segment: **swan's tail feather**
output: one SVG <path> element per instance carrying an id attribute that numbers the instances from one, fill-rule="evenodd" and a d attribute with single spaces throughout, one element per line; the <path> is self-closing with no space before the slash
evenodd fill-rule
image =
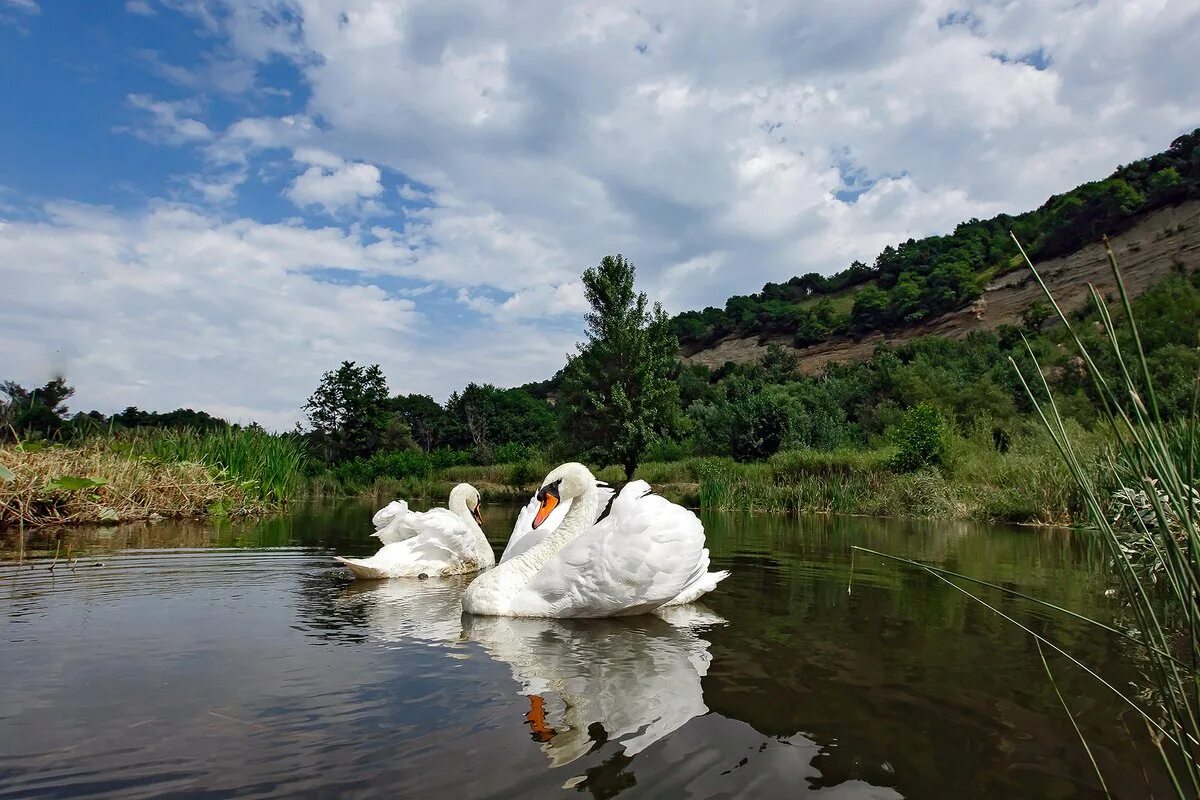
<path id="1" fill-rule="evenodd" d="M 356 578 L 367 579 L 383 579 L 388 576 L 381 570 L 371 566 L 360 560 L 344 558 L 345 557 L 335 556 L 336 560 L 347 566 Z"/>
<path id="2" fill-rule="evenodd" d="M 664 606 L 677 606 L 695 602 L 703 595 L 711 591 L 723 580 L 731 574 L 729 570 L 722 570 L 707 573 L 682 591 L 672 600 Z"/>

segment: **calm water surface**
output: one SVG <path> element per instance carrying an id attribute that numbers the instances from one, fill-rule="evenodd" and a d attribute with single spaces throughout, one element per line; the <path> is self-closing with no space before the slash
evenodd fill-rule
<path id="1" fill-rule="evenodd" d="M 551 621 L 474 618 L 460 614 L 459 595 L 470 580 L 354 582 L 329 555 L 372 553 L 370 504 L 349 502 L 300 508 L 289 517 L 245 523 L 164 523 L 56 533 L 79 559 L 47 569 L 55 541 L 30 537 L 19 568 L 16 536 L 3 540 L 0 593 L 0 797 L 570 797 L 591 797 L 1076 798 L 1102 796 L 1029 638 L 930 575 L 858 555 L 849 592 L 851 543 L 934 562 L 1112 620 L 1119 610 L 1106 599 L 1102 554 L 1087 533 L 849 518 L 704 515 L 714 565 L 734 572 L 702 605 L 668 615 L 611 621 Z M 1154 765 L 1141 724 L 1099 686 L 1058 658 L 1051 665 L 1117 797 L 1165 796 L 1161 784 L 1148 784 L 1138 760 Z M 1059 641 L 1120 686 L 1138 680 L 1129 649 L 1119 638 L 1056 619 L 1028 604 L 984 589 L 986 599 Z M 500 553 L 516 509 L 486 508 L 486 527 Z"/>

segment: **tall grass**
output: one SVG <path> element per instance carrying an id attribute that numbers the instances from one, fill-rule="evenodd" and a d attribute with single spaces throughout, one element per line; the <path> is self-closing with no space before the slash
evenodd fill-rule
<path id="1" fill-rule="evenodd" d="M 1072 338 L 1101 400 L 1103 415 L 1115 443 L 1103 475 L 1089 470 L 1081 458 L 1039 368 L 1034 377 L 1018 373 L 1079 489 L 1091 519 L 1107 547 L 1146 654 L 1148 672 L 1157 700 L 1145 716 L 1159 734 L 1153 737 L 1179 797 L 1200 797 L 1200 689 L 1195 668 L 1200 661 L 1200 504 L 1197 493 L 1198 414 L 1195 397 L 1190 417 L 1171 427 L 1161 416 L 1153 380 L 1121 273 L 1106 240 L 1107 255 L 1116 281 L 1127 334 L 1121 336 L 1111 311 L 1093 287 L 1091 295 L 1117 366 L 1116 374 L 1104 374 L 1026 255 L 1027 262 Z M 1112 484 L 1119 484 L 1121 500 L 1136 507 L 1137 513 L 1113 516 Z M 1147 572 L 1144 555 L 1152 557 L 1152 571 Z"/>
<path id="2" fill-rule="evenodd" d="M 260 429 L 228 427 L 206 430 L 192 428 L 176 429 L 137 429 L 116 440 L 131 449 L 132 454 L 151 457 L 165 463 L 198 463 L 206 465 L 231 478 L 241 481 L 247 493 L 265 502 L 281 504 L 297 497 L 305 487 L 304 469 L 307 456 L 302 443 L 292 436 L 274 435 Z"/>
<path id="3" fill-rule="evenodd" d="M 1190 414 L 1184 420 L 1168 423 L 1161 414 L 1153 380 L 1120 269 L 1110 248 L 1106 252 L 1118 288 L 1121 323 L 1093 287 L 1091 293 L 1114 367 L 1107 374 L 1097 366 L 1099 353 L 1090 352 L 1023 249 L 1021 253 L 1055 310 L 1086 367 L 1098 398 L 1109 443 L 1098 455 L 1062 415 L 1031 348 L 1032 369 L 1022 370 L 1012 362 L 1089 520 L 1109 554 L 1131 622 L 1131 633 L 1118 632 L 1139 642 L 1138 656 L 1149 688 L 1135 699 L 1048 639 L 950 579 L 942 570 L 912 562 L 1032 635 L 1053 682 L 1043 645 L 1117 694 L 1142 719 L 1178 798 L 1200 798 L 1200 689 L 1197 668 L 1200 663 L 1200 494 L 1197 490 L 1200 422 L 1198 380 Z M 1099 766 L 1092 760 L 1103 790 L 1108 794 Z M 1111 632 L 1112 627 L 1086 620 Z M 1081 618 L 1067 609 L 1056 610 Z"/>

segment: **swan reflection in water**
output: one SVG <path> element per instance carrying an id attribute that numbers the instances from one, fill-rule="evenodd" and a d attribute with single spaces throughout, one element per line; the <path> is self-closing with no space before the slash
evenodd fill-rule
<path id="1" fill-rule="evenodd" d="M 525 718 L 553 767 L 568 764 L 608 741 L 621 741 L 627 756 L 633 756 L 707 711 L 700 682 L 710 664 L 709 642 L 701 638 L 693 626 L 724 623 L 723 619 L 694 607 L 676 607 L 662 614 L 626 618 L 585 620 L 463 616 L 465 636 L 483 646 L 495 660 L 507 663 L 531 706 Z"/>
<path id="2" fill-rule="evenodd" d="M 369 638 L 382 642 L 397 643 L 408 640 L 434 645 L 454 645 L 463 641 L 462 626 L 461 595 L 473 577 L 469 574 L 441 578 L 368 581 L 356 580 L 344 589 L 337 602 L 342 612 L 354 612 Z"/>
<path id="3" fill-rule="evenodd" d="M 700 681 L 711 663 L 710 643 L 699 635 L 706 627 L 725 624 L 725 620 L 699 604 L 674 607 L 636 617 L 605 619 L 550 619 L 471 616 L 461 612 L 460 597 L 471 576 L 442 579 L 385 581 L 375 585 L 354 584 L 344 592 L 340 602 L 356 604 L 372 639 L 389 642 L 408 640 L 452 646 L 468 640 L 480 644 L 495 661 L 507 664 L 529 703 L 526 722 L 553 767 L 571 763 L 606 742 L 619 741 L 629 757 L 673 733 L 693 718 L 707 713 Z"/>

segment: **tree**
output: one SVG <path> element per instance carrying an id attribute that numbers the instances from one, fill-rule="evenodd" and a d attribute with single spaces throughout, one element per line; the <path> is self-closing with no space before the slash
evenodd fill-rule
<path id="1" fill-rule="evenodd" d="M 338 369 L 325 373 L 320 384 L 304 407 L 312 430 L 312 439 L 328 463 L 336 463 L 355 458 L 366 457 L 380 449 L 405 449 L 412 445 L 408 429 L 401 418 L 390 407 L 385 379 L 378 365 L 360 367 L 346 360 Z"/>
<path id="2" fill-rule="evenodd" d="M 1029 332 L 1036 334 L 1040 332 L 1045 324 L 1051 316 L 1053 312 L 1049 304 L 1039 299 L 1034 301 L 1021 312 L 1021 317 L 1023 325 Z"/>
<path id="3" fill-rule="evenodd" d="M 875 286 L 867 286 L 855 294 L 851 314 L 852 323 L 858 331 L 865 331 L 881 327 L 889 300 L 887 292 Z"/>
<path id="4" fill-rule="evenodd" d="M 501 389 L 489 384 L 477 384 L 471 383 L 460 393 L 453 393 L 446 403 L 446 411 L 449 422 L 446 441 L 454 447 L 474 450 L 476 460 L 482 463 L 491 463 L 498 447 L 510 444 L 543 446 L 554 437 L 556 421 L 548 403 L 519 388 Z"/>
<path id="5" fill-rule="evenodd" d="M 429 452 L 442 444 L 447 432 L 448 422 L 447 415 L 441 406 L 428 395 L 410 394 L 398 396 L 392 399 L 392 408 L 407 424 L 414 440 L 424 451 Z"/>
<path id="6" fill-rule="evenodd" d="M 647 447 L 657 438 L 670 436 L 678 429 L 680 410 L 678 385 L 673 378 L 678 366 L 678 343 L 665 312 L 658 303 L 649 309 L 646 294 L 634 291 L 635 267 L 619 254 L 605 257 L 598 266 L 587 269 L 583 275 L 584 290 L 592 311 L 587 316 L 587 340 L 568 361 L 559 403 L 565 438 L 583 454 L 603 463 L 619 463 L 630 480 Z"/>
<path id="7" fill-rule="evenodd" d="M 0 423 L 23 436 L 37 435 L 49 437 L 59 432 L 63 427 L 68 409 L 64 402 L 75 394 L 75 389 L 67 384 L 64 377 L 57 376 L 38 389 L 28 390 L 12 380 L 0 382 L 0 392 L 10 397 L 7 402 L 0 404 Z"/>

